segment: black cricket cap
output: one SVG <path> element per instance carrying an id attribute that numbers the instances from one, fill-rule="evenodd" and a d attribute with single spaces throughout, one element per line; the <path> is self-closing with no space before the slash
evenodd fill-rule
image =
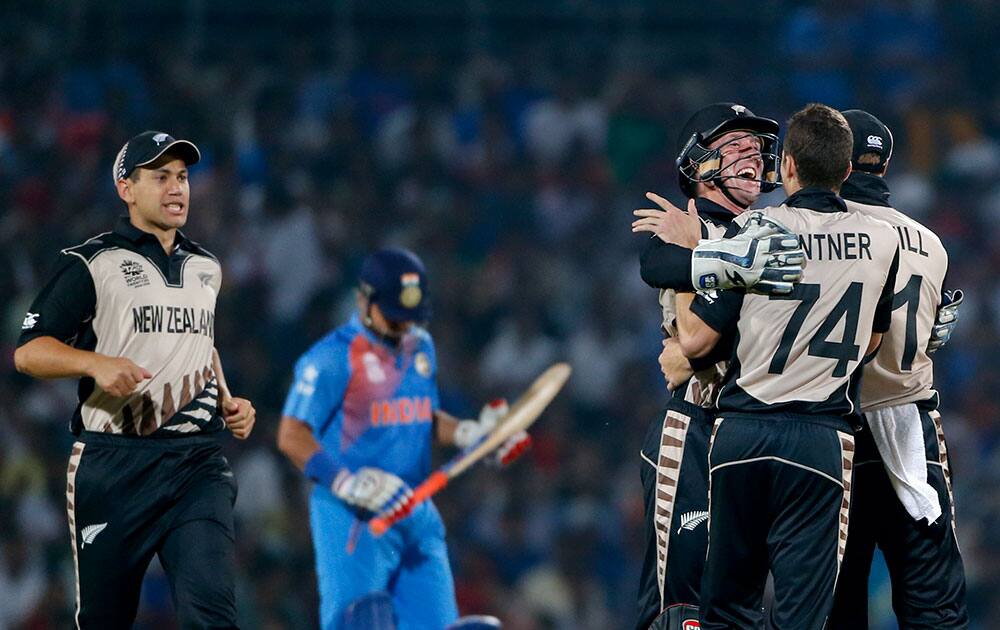
<path id="1" fill-rule="evenodd" d="M 389 248 L 379 250 L 367 256 L 363 262 L 359 276 L 360 289 L 370 301 L 377 304 L 387 319 L 397 322 L 423 322 L 428 320 L 431 312 L 426 270 L 421 260 L 413 253 L 404 249 Z"/>
<path id="2" fill-rule="evenodd" d="M 195 165 L 201 158 L 199 149 L 191 142 L 187 140 L 179 140 L 166 133 L 150 130 L 142 133 L 129 140 L 121 149 L 115 159 L 112 178 L 116 181 L 127 178 L 137 167 L 145 166 L 158 160 L 164 154 L 169 153 L 184 161 L 187 166 Z"/>
<path id="3" fill-rule="evenodd" d="M 841 112 L 848 123 L 853 135 L 852 170 L 870 173 L 881 173 L 884 169 L 892 154 L 893 146 L 893 139 L 892 134 L 888 127 L 872 114 L 862 110 L 853 109 Z M 876 154 L 877 159 L 866 158 L 865 163 L 859 162 L 859 158 L 866 154 Z"/>

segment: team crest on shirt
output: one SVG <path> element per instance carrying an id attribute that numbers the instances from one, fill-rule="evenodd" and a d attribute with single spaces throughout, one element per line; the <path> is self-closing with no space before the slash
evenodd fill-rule
<path id="1" fill-rule="evenodd" d="M 423 377 L 429 377 L 431 372 L 431 364 L 428 355 L 423 352 L 418 352 L 414 358 L 414 365 L 418 374 Z"/>
<path id="2" fill-rule="evenodd" d="M 420 287 L 420 277 L 418 273 L 404 273 L 400 278 L 402 287 L 399 298 L 400 304 L 406 308 L 413 308 L 420 304 L 422 297 L 422 291 Z"/>
<path id="3" fill-rule="evenodd" d="M 147 286 L 151 283 L 141 263 L 131 259 L 124 259 L 119 266 L 125 279 L 127 286 L 134 288 Z"/>

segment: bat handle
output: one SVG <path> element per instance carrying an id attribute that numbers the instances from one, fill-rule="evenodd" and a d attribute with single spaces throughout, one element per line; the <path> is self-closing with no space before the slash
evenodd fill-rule
<path id="1" fill-rule="evenodd" d="M 423 502 L 435 494 L 447 485 L 449 478 L 445 471 L 439 470 L 433 473 L 415 489 L 406 509 L 386 515 L 380 515 L 370 520 L 368 526 L 371 533 L 377 537 L 382 535 L 394 524 L 409 514 L 415 506 Z"/>

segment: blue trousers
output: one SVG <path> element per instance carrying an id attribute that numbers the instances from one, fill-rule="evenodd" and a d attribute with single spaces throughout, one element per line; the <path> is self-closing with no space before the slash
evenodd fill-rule
<path id="1" fill-rule="evenodd" d="M 425 502 L 380 538 L 373 537 L 362 523 L 353 554 L 347 552 L 348 542 L 355 524 L 355 513 L 326 489 L 315 487 L 310 500 L 310 518 L 319 586 L 321 629 L 326 630 L 340 630 L 344 611 L 354 601 L 370 592 L 385 591 L 392 597 L 398 630 L 444 628 L 458 618 L 453 579 L 447 555 L 444 526 L 436 507 L 429 501 Z"/>

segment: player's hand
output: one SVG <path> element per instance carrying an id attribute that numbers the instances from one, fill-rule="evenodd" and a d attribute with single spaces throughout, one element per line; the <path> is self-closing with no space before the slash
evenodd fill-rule
<path id="1" fill-rule="evenodd" d="M 778 221 L 754 210 L 740 231 L 734 237 L 702 241 L 692 252 L 692 282 L 697 290 L 744 288 L 749 292 L 765 295 L 787 295 L 792 291 L 793 285 L 801 279 L 805 257 L 797 236 Z"/>
<path id="2" fill-rule="evenodd" d="M 667 383 L 668 390 L 673 391 L 686 382 L 693 376 L 694 372 L 688 359 L 683 355 L 679 341 L 675 338 L 665 338 L 663 342 L 663 349 L 659 356 L 659 365 Z"/>
<path id="3" fill-rule="evenodd" d="M 221 408 L 226 426 L 232 432 L 235 437 L 242 440 L 248 438 L 255 424 L 256 413 L 255 409 L 249 400 L 243 398 L 233 397 L 224 397 L 221 401 Z"/>
<path id="4" fill-rule="evenodd" d="M 658 205 L 661 209 L 637 209 L 632 213 L 639 218 L 632 223 L 632 232 L 650 232 L 665 242 L 687 248 L 692 249 L 697 246 L 702 234 L 701 230 L 702 225 L 698 215 L 694 198 L 688 201 L 687 212 L 682 211 L 667 200 L 652 192 L 648 192 L 645 197 Z"/>
<path id="5" fill-rule="evenodd" d="M 125 397 L 133 393 L 141 381 L 152 378 L 152 374 L 146 369 L 139 366 L 129 359 L 122 357 L 112 357 L 101 355 L 96 355 L 88 373 L 100 389 L 116 397 Z"/>
<path id="6" fill-rule="evenodd" d="M 363 467 L 353 473 L 345 469 L 338 474 L 331 487 L 332 492 L 347 504 L 371 515 L 377 514 L 384 517 L 399 517 L 409 512 L 413 507 L 410 501 L 413 495 L 409 486 L 395 474 L 374 467 Z"/>
<path id="7" fill-rule="evenodd" d="M 457 448 L 464 450 L 474 445 L 491 432 L 502 418 L 506 416 L 509 410 L 508 402 L 502 398 L 498 398 L 487 403 L 481 410 L 477 420 L 460 420 L 455 430 L 454 443 Z"/>
<path id="8" fill-rule="evenodd" d="M 946 291 L 942 297 L 942 304 L 938 309 L 936 318 L 931 333 L 927 348 L 927 354 L 935 352 L 946 344 L 949 340 L 959 319 L 959 308 L 964 299 L 964 293 L 960 290 Z"/>

